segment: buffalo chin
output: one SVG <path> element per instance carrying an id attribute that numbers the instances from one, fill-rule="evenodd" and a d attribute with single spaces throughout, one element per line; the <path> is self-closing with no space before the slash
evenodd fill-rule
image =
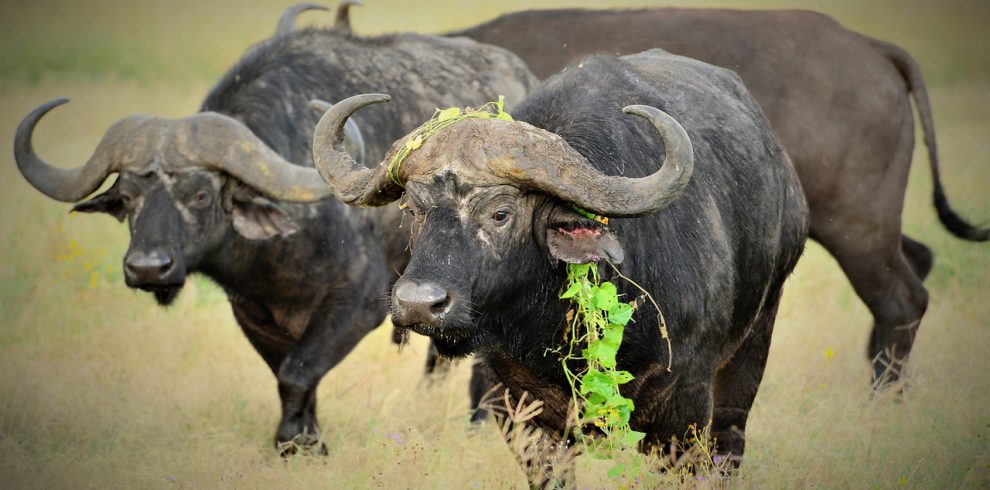
<path id="1" fill-rule="evenodd" d="M 410 331 L 429 337 L 441 356 L 447 358 L 462 358 L 470 355 L 474 352 L 476 345 L 476 330 L 466 328 L 442 328 L 424 324 L 415 324 L 407 326 L 398 326 L 404 331 Z"/>
<path id="2" fill-rule="evenodd" d="M 141 290 L 152 293 L 158 304 L 164 307 L 170 306 L 177 297 L 183 286 L 183 284 L 179 284 L 175 285 L 152 286 L 148 285 L 139 287 Z"/>

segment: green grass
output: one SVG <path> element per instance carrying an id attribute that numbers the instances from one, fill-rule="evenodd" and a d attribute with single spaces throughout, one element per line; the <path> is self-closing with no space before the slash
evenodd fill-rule
<path id="1" fill-rule="evenodd" d="M 67 214 L 69 207 L 44 198 L 25 184 L 11 160 L 10 138 L 19 119 L 40 102 L 65 94 L 74 100 L 38 126 L 37 146 L 43 157 L 66 166 L 84 162 L 109 124 L 132 112 L 182 117 L 194 111 L 213 80 L 251 43 L 268 35 L 286 2 L 218 3 L 0 4 L 0 136 L 0 183 L 0 241 L 0 477 L 5 488 L 310 488 L 523 488 L 522 473 L 492 427 L 471 430 L 467 424 L 466 365 L 458 366 L 449 380 L 430 388 L 419 387 L 425 343 L 419 338 L 399 353 L 388 342 L 388 328 L 379 328 L 320 384 L 319 415 L 331 456 L 281 461 L 270 447 L 279 411 L 274 378 L 241 334 L 220 291 L 204 280 L 192 280 L 173 308 L 159 309 L 150 297 L 124 287 L 119 264 L 128 242 L 127 228 L 109 217 Z M 904 230 L 930 245 L 937 257 L 928 283 L 932 298 L 912 356 L 912 384 L 903 401 L 870 400 L 865 349 L 871 318 L 830 257 L 818 245 L 810 245 L 785 293 L 764 382 L 749 421 L 747 461 L 732 485 L 745 488 L 985 488 L 990 485 L 990 248 L 953 239 L 940 227 L 931 205 L 931 185 L 923 148 L 917 148 L 905 207 Z M 990 42 L 984 26 L 990 5 L 832 1 L 826 11 L 857 30 L 898 43 L 912 52 L 924 69 L 933 101 L 945 184 L 956 209 L 976 222 L 990 220 Z M 445 2 L 441 5 L 371 0 L 354 14 L 359 33 L 413 29 L 435 31 L 464 26 L 529 2 Z M 585 457 L 579 460 L 579 486 L 601 486 L 608 466 Z M 330 21 L 328 14 L 307 14 L 302 23 Z M 736 5 L 764 7 L 787 4 L 764 1 Z M 603 7 L 612 1 L 573 3 Z"/>

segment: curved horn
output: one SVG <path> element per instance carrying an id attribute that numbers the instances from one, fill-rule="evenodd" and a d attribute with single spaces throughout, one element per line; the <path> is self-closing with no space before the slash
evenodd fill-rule
<path id="1" fill-rule="evenodd" d="M 356 111 L 365 106 L 390 101 L 390 96 L 383 94 L 364 94 L 347 98 L 334 105 L 321 118 L 314 133 L 313 158 L 318 172 L 337 198 L 348 204 L 360 206 L 371 206 L 380 205 L 393 201 L 401 195 L 402 189 L 387 177 L 387 166 L 383 164 L 374 169 L 370 169 L 355 161 L 346 151 L 342 145 L 344 138 L 344 128 L 347 118 Z"/>
<path id="2" fill-rule="evenodd" d="M 670 115 L 654 107 L 643 105 L 631 105 L 622 109 L 624 113 L 642 117 L 651 122 L 660 135 L 664 145 L 665 157 L 661 167 L 651 175 L 640 178 L 629 178 L 618 176 L 602 176 L 603 185 L 599 195 L 592 195 L 585 199 L 570 201 L 588 210 L 605 216 L 622 217 L 642 216 L 656 212 L 670 204 L 679 197 L 689 182 L 693 172 L 694 162 L 693 148 L 689 136 L 681 125 Z"/>
<path id="3" fill-rule="evenodd" d="M 133 116 L 119 121 L 108 129 L 92 155 L 85 165 L 71 169 L 62 169 L 50 165 L 37 156 L 32 145 L 33 131 L 38 121 L 53 108 L 68 102 L 67 98 L 60 98 L 41 105 L 25 117 L 17 127 L 14 143 L 14 155 L 18 168 L 27 181 L 39 191 L 53 199 L 64 202 L 76 202 L 95 191 L 111 173 L 116 172 L 123 163 L 114 150 L 127 144 L 128 136 L 139 123 L 147 119 L 139 116 Z"/>
<path id="4" fill-rule="evenodd" d="M 347 119 L 344 128 L 344 138 L 343 143 L 354 160 L 366 166 L 367 166 L 365 145 L 362 133 L 357 123 L 351 119 Z M 324 114 L 333 107 L 333 104 L 319 99 L 314 99 L 310 101 L 310 105 L 319 110 Z"/>
<path id="5" fill-rule="evenodd" d="M 345 33 L 351 33 L 352 31 L 350 20 L 350 7 L 355 5 L 359 6 L 363 6 L 363 2 L 360 0 L 343 0 L 338 7 L 334 27 L 338 31 Z"/>
<path id="6" fill-rule="evenodd" d="M 319 177 L 315 169 L 293 164 L 284 159 L 255 135 L 247 126 L 228 116 L 217 113 L 205 112 L 182 119 L 173 136 L 180 159 L 191 164 L 228 173 L 262 193 L 278 200 L 296 202 L 312 202 L 328 197 L 331 192 Z"/>
<path id="7" fill-rule="evenodd" d="M 58 99 L 39 106 L 22 120 L 16 131 L 14 145 L 15 159 L 19 169 L 29 183 L 41 192 L 54 199 L 65 202 L 76 202 L 95 191 L 110 174 L 132 166 L 146 164 L 159 158 L 178 164 L 182 162 L 229 173 L 264 194 L 283 201 L 310 202 L 330 196 L 330 191 L 319 177 L 315 169 L 292 164 L 283 159 L 241 123 L 225 115 L 207 112 L 172 121 L 143 116 L 131 116 L 118 121 L 107 130 L 90 159 L 85 165 L 72 169 L 61 169 L 47 164 L 35 154 L 32 144 L 32 133 L 39 119 L 55 107 L 66 103 L 68 99 Z M 159 155 L 163 151 L 179 153 Z M 172 142 L 163 146 L 162 141 Z"/>
<path id="8" fill-rule="evenodd" d="M 275 31 L 274 38 L 282 37 L 293 33 L 297 17 L 303 12 L 311 10 L 316 10 L 329 11 L 329 8 L 321 4 L 309 3 L 302 3 L 293 5 L 287 8 L 280 17 Z"/>
<path id="9" fill-rule="evenodd" d="M 693 149 L 687 133 L 676 120 L 661 110 L 646 105 L 631 105 L 622 109 L 625 113 L 644 117 L 652 123 L 662 138 L 666 156 L 659 170 L 649 176 L 638 178 L 604 175 L 557 135 L 548 132 L 549 137 L 558 140 L 556 147 L 544 160 L 532 161 L 525 158 L 511 158 L 491 162 L 491 168 L 496 176 L 553 195 L 593 213 L 613 217 L 635 217 L 653 213 L 667 206 L 677 198 L 689 182 L 693 169 Z"/>

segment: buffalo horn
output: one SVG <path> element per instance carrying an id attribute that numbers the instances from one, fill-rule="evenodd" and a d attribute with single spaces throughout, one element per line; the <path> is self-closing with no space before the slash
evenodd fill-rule
<path id="1" fill-rule="evenodd" d="M 643 105 L 632 105 L 624 108 L 622 112 L 642 117 L 651 122 L 662 138 L 666 155 L 661 167 L 651 175 L 639 178 L 631 178 L 620 176 L 609 176 L 602 174 L 582 158 L 580 165 L 559 169 L 558 175 L 569 175 L 575 178 L 541 182 L 528 182 L 534 187 L 600 215 L 615 217 L 631 217 L 647 215 L 658 211 L 673 202 L 687 186 L 693 171 L 694 161 L 692 144 L 685 130 L 673 117 L 656 108 Z"/>
<path id="2" fill-rule="evenodd" d="M 362 133 L 357 123 L 351 119 L 347 119 L 344 128 L 344 144 L 354 159 L 359 163 L 366 164 L 366 154 L 365 145 Z M 319 110 L 323 115 L 332 108 L 333 104 L 319 99 L 314 99 L 310 101 L 311 106 Z"/>
<path id="3" fill-rule="evenodd" d="M 351 33 L 352 31 L 350 20 L 350 7 L 356 5 L 361 7 L 364 3 L 360 0 L 343 0 L 339 5 L 336 13 L 336 17 L 334 27 L 337 30 L 343 33 Z"/>
<path id="4" fill-rule="evenodd" d="M 298 16 L 303 12 L 311 10 L 318 10 L 327 11 L 330 9 L 323 5 L 312 3 L 303 3 L 290 6 L 285 10 L 279 19 L 276 29 L 274 37 L 278 38 L 283 37 L 292 33 Z"/>
<path id="5" fill-rule="evenodd" d="M 363 94 L 345 99 L 332 106 L 321 118 L 314 132 L 313 157 L 318 172 L 337 198 L 348 204 L 359 206 L 379 206 L 395 200 L 401 195 L 402 188 L 388 179 L 386 164 L 370 169 L 353 159 L 344 146 L 344 127 L 349 116 L 362 107 L 390 100 L 390 96 L 383 94 Z"/>
<path id="6" fill-rule="evenodd" d="M 107 130 L 90 159 L 82 166 L 70 169 L 62 169 L 48 164 L 35 153 L 32 143 L 33 131 L 39 120 L 52 109 L 69 101 L 65 97 L 44 103 L 35 109 L 22 120 L 15 133 L 14 150 L 15 161 L 20 171 L 27 181 L 39 191 L 53 199 L 64 202 L 76 202 L 95 191 L 111 173 L 118 171 L 121 161 L 117 154 L 121 144 L 126 144 L 128 137 L 146 118 L 135 116 L 124 119 L 116 123 Z"/>

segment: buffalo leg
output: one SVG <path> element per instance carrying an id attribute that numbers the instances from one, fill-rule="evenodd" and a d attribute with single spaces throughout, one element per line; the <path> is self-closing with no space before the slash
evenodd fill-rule
<path id="1" fill-rule="evenodd" d="M 928 268 L 925 250 L 921 244 L 902 235 L 901 219 L 914 146 L 914 122 L 909 98 L 878 90 L 877 101 L 892 95 L 890 109 L 880 114 L 860 113 L 875 119 L 863 119 L 858 123 L 872 125 L 867 139 L 849 133 L 863 143 L 843 147 L 842 161 L 823 161 L 824 156 L 794 151 L 796 166 L 809 203 L 811 220 L 810 236 L 819 242 L 835 257 L 857 294 L 871 311 L 874 323 L 867 354 L 872 362 L 874 387 L 883 389 L 900 378 L 903 364 L 907 361 L 920 320 L 927 307 L 927 294 L 920 280 Z M 901 122 L 899 128 L 889 125 L 894 120 Z M 824 168 L 832 169 L 824 176 Z"/>
<path id="2" fill-rule="evenodd" d="M 276 374 L 282 406 L 282 418 L 276 434 L 276 445 L 283 448 L 283 453 L 292 451 L 295 446 L 308 447 L 318 443 L 320 435 L 319 427 L 316 418 L 316 387 L 328 370 L 340 362 L 360 341 L 363 337 L 377 326 L 381 318 L 375 308 L 358 309 L 353 305 L 336 305 L 326 311 L 318 311 L 314 316 L 314 323 L 308 326 L 302 337 L 282 362 Z M 326 448 L 320 447 L 322 453 Z"/>
<path id="3" fill-rule="evenodd" d="M 431 341 L 428 348 L 424 372 L 426 379 L 431 380 L 434 378 L 439 378 L 441 379 L 446 377 L 451 367 L 451 361 L 441 356 L 436 348 L 434 343 Z"/>
<path id="4" fill-rule="evenodd" d="M 852 246 L 845 247 L 842 242 L 831 244 L 827 238 L 817 237 L 834 255 L 856 291 L 873 314 L 874 323 L 867 354 L 873 365 L 873 387 L 879 390 L 890 386 L 900 380 L 903 367 L 909 356 L 921 319 L 927 308 L 928 293 L 902 252 L 900 235 L 898 231 Z"/>
<path id="5" fill-rule="evenodd" d="M 475 356 L 472 360 L 472 369 L 469 388 L 470 400 L 470 407 L 472 411 L 471 422 L 475 423 L 482 422 L 488 419 L 490 412 L 486 407 L 482 406 L 483 399 L 492 389 L 496 383 L 492 380 L 492 376 L 489 370 L 485 365 L 482 356 Z"/>
<path id="6" fill-rule="evenodd" d="M 744 454 L 745 444 L 745 429 L 749 413 L 761 382 L 768 356 L 772 333 L 781 294 L 777 292 L 775 297 L 771 296 L 773 303 L 766 306 L 763 312 L 756 322 L 752 331 L 725 366 L 716 373 L 714 388 L 714 406 L 711 433 L 715 440 L 717 454 L 728 458 L 733 467 L 738 467 Z"/>
<path id="7" fill-rule="evenodd" d="M 632 416 L 631 425 L 647 433 L 642 450 L 648 453 L 655 451 L 673 461 L 678 460 L 677 455 L 680 449 L 691 450 L 681 445 L 685 439 L 689 439 L 691 426 L 700 430 L 708 424 L 712 417 L 713 405 L 712 370 L 705 370 L 700 368 L 680 376 L 676 375 L 644 387 L 636 397 L 639 402 Z M 650 414 L 651 420 L 637 421 L 637 411 L 641 414 Z M 674 372 L 678 372 L 678 367 L 674 366 Z M 653 401 L 649 404 L 644 402 Z"/>
<path id="8" fill-rule="evenodd" d="M 933 266 L 933 254 L 929 248 L 924 244 L 913 239 L 903 234 L 901 240 L 901 249 L 911 268 L 914 273 L 920 281 L 924 281 Z"/>
<path id="9" fill-rule="evenodd" d="M 575 450 L 569 442 L 559 434 L 548 432 L 524 423 L 518 424 L 511 420 L 512 415 L 503 413 L 496 410 L 494 416 L 501 429 L 504 440 L 525 473 L 530 489 L 572 489 L 576 487 L 576 477 L 574 463 Z"/>
<path id="10" fill-rule="evenodd" d="M 249 303 L 242 300 L 237 303 L 232 303 L 232 310 L 235 318 L 248 340 L 272 371 L 276 375 L 280 365 L 291 348 L 291 342 L 288 338 L 282 341 L 265 334 L 274 330 L 275 321 L 267 310 L 254 303 Z"/>

